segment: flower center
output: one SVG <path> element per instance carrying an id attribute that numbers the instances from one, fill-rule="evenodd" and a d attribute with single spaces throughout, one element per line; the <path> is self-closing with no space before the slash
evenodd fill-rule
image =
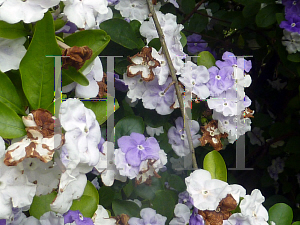
<path id="1" fill-rule="evenodd" d="M 184 140 L 185 138 L 185 134 L 182 134 L 181 136 L 181 140 Z"/>
<path id="2" fill-rule="evenodd" d="M 228 125 L 229 123 L 226 119 L 224 122 L 225 125 Z"/>
<path id="3" fill-rule="evenodd" d="M 137 81 L 140 83 L 144 82 L 143 81 L 143 78 L 141 78 Z"/>
<path id="4" fill-rule="evenodd" d="M 89 132 L 89 130 L 85 125 L 84 132 L 87 133 Z"/>
<path id="5" fill-rule="evenodd" d="M 33 162 L 30 162 L 29 167 L 30 170 L 35 170 L 37 168 L 37 164 Z"/>
<path id="6" fill-rule="evenodd" d="M 6 184 L 2 181 L 0 181 L 0 190 L 2 190 L 6 188 Z"/>
<path id="7" fill-rule="evenodd" d="M 183 203 L 186 203 L 187 201 L 186 197 L 184 200 L 183 198 Z"/>
<path id="8" fill-rule="evenodd" d="M 207 195 L 209 192 L 206 190 L 202 190 L 202 193 L 203 195 Z"/>
<path id="9" fill-rule="evenodd" d="M 220 75 L 216 75 L 215 79 L 216 78 L 218 80 L 222 79 L 221 78 L 221 76 Z"/>
<path id="10" fill-rule="evenodd" d="M 144 150 L 144 147 L 141 145 L 139 145 L 136 147 L 140 150 Z"/>
<path id="11" fill-rule="evenodd" d="M 192 79 L 191 82 L 192 85 L 194 86 L 196 84 L 194 79 Z"/>
<path id="12" fill-rule="evenodd" d="M 85 219 L 84 218 L 82 214 L 79 214 L 80 221 L 81 220 Z"/>
<path id="13" fill-rule="evenodd" d="M 227 102 L 224 102 L 224 106 L 227 106 L 228 105 Z"/>
<path id="14" fill-rule="evenodd" d="M 296 25 L 297 24 L 293 23 L 292 22 L 291 27 L 295 27 Z"/>
<path id="15" fill-rule="evenodd" d="M 298 3 L 295 1 L 294 0 L 292 4 L 295 5 Z"/>
<path id="16" fill-rule="evenodd" d="M 159 92 L 159 96 L 162 97 L 165 95 L 164 91 L 160 91 L 162 92 Z"/>
<path id="17" fill-rule="evenodd" d="M 194 43 L 194 46 L 197 46 L 197 43 Z"/>
<path id="18" fill-rule="evenodd" d="M 133 7 L 135 7 L 135 4 L 130 5 Z"/>

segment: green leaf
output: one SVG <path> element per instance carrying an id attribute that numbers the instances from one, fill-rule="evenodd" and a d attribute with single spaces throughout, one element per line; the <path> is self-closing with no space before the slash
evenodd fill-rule
<path id="1" fill-rule="evenodd" d="M 26 135 L 25 127 L 22 120 L 13 109 L 10 108 L 6 105 L 1 102 L 0 103 L 0 136 L 4 138 L 11 139 L 21 137 L 25 135 Z"/>
<path id="2" fill-rule="evenodd" d="M 106 208 L 110 208 L 115 195 L 115 192 L 110 188 L 112 187 L 102 186 L 99 190 L 99 204 Z"/>
<path id="3" fill-rule="evenodd" d="M 156 138 L 159 144 L 160 148 L 164 150 L 166 152 L 164 153 L 168 153 L 172 151 L 173 150 L 171 144 L 169 144 L 168 140 L 169 140 L 168 136 L 166 132 L 163 132 L 165 133 L 161 134 L 158 136 Z"/>
<path id="4" fill-rule="evenodd" d="M 130 24 L 123 19 L 113 18 L 114 19 L 107 20 L 103 22 L 100 24 L 100 28 L 107 32 L 107 34 L 111 36 L 112 41 L 113 41 L 129 49 L 134 49 L 139 47 L 138 43 L 140 38 L 137 38 L 137 37 L 135 33 Z"/>
<path id="5" fill-rule="evenodd" d="M 281 136 L 289 132 L 290 129 L 289 128 L 287 124 L 282 122 L 277 122 L 273 124 L 272 125 L 269 130 L 269 134 L 274 138 Z"/>
<path id="6" fill-rule="evenodd" d="M 151 200 L 155 197 L 155 195 L 156 191 L 161 190 L 163 189 L 162 185 L 159 179 L 155 177 L 151 177 L 152 181 L 151 186 L 149 186 L 143 183 L 137 186 L 134 190 L 136 194 L 140 197 L 144 199 Z"/>
<path id="7" fill-rule="evenodd" d="M 171 187 L 175 189 L 179 192 L 182 192 L 186 190 L 186 186 L 185 183 L 182 178 L 177 175 L 173 174 L 172 175 L 171 174 L 169 178 L 168 176 L 168 182 L 170 186 Z"/>
<path id="8" fill-rule="evenodd" d="M 119 108 L 119 104 L 118 103 L 116 98 L 114 104 L 113 101 L 109 101 L 108 110 L 107 107 L 107 101 L 83 101 L 83 102 L 85 106 L 86 107 L 90 109 L 95 113 L 97 121 L 98 121 L 99 125 L 103 124 L 107 119 L 110 115 L 114 113 L 114 110 L 116 110 Z M 108 96 L 108 98 L 112 98 L 114 97 Z"/>
<path id="9" fill-rule="evenodd" d="M 285 20 L 285 17 L 283 13 L 276 13 L 276 18 L 278 25 L 283 21 Z"/>
<path id="10" fill-rule="evenodd" d="M 54 190 L 53 192 L 47 195 L 35 196 L 34 195 L 33 201 L 30 207 L 29 212 L 31 216 L 33 216 L 38 219 L 45 213 L 51 211 L 50 206 L 50 205 L 54 200 L 56 198 L 57 194 Z"/>
<path id="11" fill-rule="evenodd" d="M 280 11 L 280 7 L 278 5 L 274 4 L 269 4 L 260 10 L 256 16 L 256 23 L 258 27 L 267 27 L 271 25 L 276 22 L 276 13 Z"/>
<path id="12" fill-rule="evenodd" d="M 70 46 L 80 46 L 78 47 L 84 46 L 88 46 L 93 52 L 91 59 L 87 60 L 83 66 L 83 67 L 78 70 L 81 72 L 104 50 L 104 49 L 108 44 L 110 40 L 110 36 L 108 36 L 106 32 L 102 30 L 86 30 L 78 32 L 77 32 L 69 36 L 64 39 L 65 43 L 66 44 Z"/>
<path id="13" fill-rule="evenodd" d="M 269 221 L 272 221 L 279 225 L 282 224 L 291 224 L 293 219 L 293 212 L 291 207 L 283 203 L 278 203 L 274 205 L 269 209 Z"/>
<path id="14" fill-rule="evenodd" d="M 69 65 L 68 69 L 62 69 L 62 86 L 65 86 L 73 82 L 77 82 L 79 84 L 83 86 L 88 86 L 89 84 L 89 82 L 85 75 L 84 75 L 79 71 L 75 70 L 77 69 Z"/>
<path id="15" fill-rule="evenodd" d="M 181 37 L 180 41 L 182 45 L 183 48 L 187 43 L 187 39 L 184 33 L 180 32 Z"/>
<path id="16" fill-rule="evenodd" d="M 287 57 L 288 60 L 294 62 L 300 62 L 300 54 L 299 53 L 295 53 L 293 54 L 289 54 Z"/>
<path id="17" fill-rule="evenodd" d="M 161 43 L 159 38 L 155 38 L 151 40 L 148 44 L 149 47 L 153 47 L 154 48 L 158 51 L 159 51 L 161 47 Z"/>
<path id="18" fill-rule="evenodd" d="M 129 180 L 129 181 L 125 186 L 123 189 L 124 192 L 127 197 L 129 197 L 132 193 L 134 189 L 133 183 L 132 180 Z"/>
<path id="19" fill-rule="evenodd" d="M 255 114 L 254 118 L 250 119 L 252 120 L 253 127 L 257 127 L 261 128 L 266 127 L 272 124 L 273 120 L 272 119 L 269 115 L 261 113 L 255 113 Z"/>
<path id="20" fill-rule="evenodd" d="M 219 152 L 215 150 L 214 150 L 206 154 L 206 155 L 203 162 L 203 169 L 204 169 L 210 172 L 211 174 L 212 179 L 218 179 L 227 182 L 227 170 L 225 162 L 223 158 Z"/>
<path id="21" fill-rule="evenodd" d="M 85 187 L 83 195 L 78 199 L 74 200 L 70 209 L 71 210 L 75 211 L 78 210 L 81 212 L 84 217 L 88 217 L 91 218 L 94 214 L 97 209 L 99 201 L 99 195 L 97 190 L 93 184 L 89 181 L 87 181 L 86 187 Z"/>
<path id="22" fill-rule="evenodd" d="M 56 19 L 54 22 L 55 30 L 56 31 L 62 28 L 66 23 L 64 20 L 60 19 Z"/>
<path id="23" fill-rule="evenodd" d="M 242 13 L 244 14 L 242 15 L 246 18 L 250 18 L 249 17 L 253 16 L 259 12 L 261 5 L 262 4 L 255 1 L 253 1 L 251 2 L 245 6 Z"/>
<path id="24" fill-rule="evenodd" d="M 213 55 L 208 51 L 203 51 L 199 53 L 197 59 L 197 65 L 201 65 L 205 66 L 208 70 L 211 67 L 215 65 L 215 61 L 216 61 Z"/>
<path id="25" fill-rule="evenodd" d="M 300 140 L 299 137 L 294 136 L 294 137 L 289 138 L 289 139 L 285 147 L 285 151 L 291 153 L 300 153 L 300 149 L 299 148 L 300 144 Z"/>
<path id="26" fill-rule="evenodd" d="M 112 208 L 114 212 L 115 216 L 123 214 L 127 214 L 130 217 L 139 217 L 140 211 L 140 210 L 139 206 L 135 203 L 131 201 L 126 201 L 115 199 L 112 203 Z"/>
<path id="27" fill-rule="evenodd" d="M 208 23 L 208 18 L 202 15 L 198 14 L 193 14 L 189 22 L 188 29 L 198 33 L 202 32 L 206 27 Z M 207 14 L 206 10 L 199 10 L 199 12 L 200 12 L 207 15 Z"/>
<path id="28" fill-rule="evenodd" d="M 0 101 L 19 114 L 24 115 L 26 115 L 21 101 L 16 89 L 14 85 L 6 74 L 0 71 L 0 81 L 1 79 L 0 86 Z"/>
<path id="29" fill-rule="evenodd" d="M 187 14 L 191 13 L 191 12 L 194 8 L 196 3 L 195 0 L 186 0 L 183 2 L 185 3 L 181 5 L 181 7 L 184 13 Z"/>
<path id="30" fill-rule="evenodd" d="M 10 24 L 3 21 L 0 21 L 0 37 L 9 39 L 13 39 L 26 36 L 28 33 L 24 27 L 23 23 L 21 22 L 14 24 Z"/>
<path id="31" fill-rule="evenodd" d="M 53 88 L 54 90 L 54 59 L 51 57 L 45 57 L 48 55 L 61 55 L 61 52 L 57 44 L 54 32 L 53 18 L 50 12 L 47 12 L 42 20 L 38 21 L 35 26 L 35 32 L 32 40 L 27 51 L 20 64 L 20 70 L 22 82 L 23 89 L 25 94 L 32 109 L 45 108 L 51 103 L 54 97 Z"/>
<path id="32" fill-rule="evenodd" d="M 297 221 L 292 224 L 293 225 L 300 225 L 300 221 Z"/>
<path id="33" fill-rule="evenodd" d="M 137 116 L 127 116 L 129 117 L 125 117 L 118 122 L 115 127 L 115 140 L 117 141 L 120 137 L 125 136 L 129 136 L 132 132 L 139 133 L 143 134 L 145 129 L 145 125 L 142 118 Z"/>
<path id="34" fill-rule="evenodd" d="M 167 217 L 167 223 L 165 224 L 169 224 L 170 221 L 173 217 L 175 205 L 175 202 L 170 191 L 160 190 L 155 193 L 155 197 L 152 203 L 153 205 L 153 209 L 155 209 L 157 213 Z"/>

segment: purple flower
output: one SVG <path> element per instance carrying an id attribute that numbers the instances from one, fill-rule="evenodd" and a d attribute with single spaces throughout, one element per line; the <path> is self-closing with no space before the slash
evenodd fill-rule
<path id="1" fill-rule="evenodd" d="M 219 70 L 217 67 L 213 66 L 212 67 L 208 69 L 208 70 L 210 74 L 210 79 L 208 83 L 206 84 L 210 91 L 210 95 L 213 97 L 220 95 L 223 92 L 227 90 L 233 86 L 234 84 L 234 80 L 232 75 L 233 71 L 233 67 L 223 67 Z"/>
<path id="2" fill-rule="evenodd" d="M 132 132 L 130 136 L 123 136 L 117 141 L 121 151 L 125 153 L 125 157 L 127 162 L 132 166 L 139 166 L 141 162 L 147 159 L 153 159 L 158 160 L 159 158 L 159 153 L 160 147 L 157 141 L 154 137 L 150 137 L 146 139 L 144 135 L 137 133 Z"/>
<path id="3" fill-rule="evenodd" d="M 127 86 L 124 81 L 121 79 L 119 79 L 119 75 L 115 74 L 114 73 L 115 80 L 115 84 L 114 82 L 115 86 L 115 89 L 119 91 L 126 92 L 127 92 L 128 88 L 128 84 Z"/>
<path id="4" fill-rule="evenodd" d="M 0 225 L 6 225 L 6 219 L 1 219 L 0 221 Z"/>
<path id="5" fill-rule="evenodd" d="M 110 6 L 118 4 L 120 1 L 121 0 L 108 0 L 108 5 L 112 5 Z"/>
<path id="6" fill-rule="evenodd" d="M 64 26 L 55 32 L 55 34 L 62 33 L 73 33 L 77 30 L 77 26 L 73 23 L 69 21 L 64 25 Z"/>
<path id="7" fill-rule="evenodd" d="M 94 224 L 91 218 L 87 218 L 82 215 L 79 210 L 73 211 L 69 210 L 68 212 L 64 214 L 64 224 L 71 223 L 75 222 L 76 224 L 77 225 L 94 225 Z"/>
<path id="8" fill-rule="evenodd" d="M 279 27 L 284 29 L 290 32 L 296 32 L 300 33 L 300 17 L 294 14 L 295 15 L 289 16 L 286 17 L 287 21 L 282 21 L 280 25 L 279 26 Z"/>
<path id="9" fill-rule="evenodd" d="M 247 72 L 249 72 L 252 67 L 252 64 L 250 60 L 246 60 L 243 58 L 239 58 L 237 59 L 235 55 L 233 53 L 229 52 L 226 51 L 222 56 L 222 58 L 224 61 L 217 60 L 216 63 L 216 64 L 220 69 L 223 67 L 227 67 L 227 66 L 231 67 L 234 65 L 238 65 L 236 66 L 243 70 L 244 70 Z"/>
<path id="10" fill-rule="evenodd" d="M 195 54 L 202 51 L 205 51 L 207 47 L 207 43 L 203 40 L 202 41 L 202 36 L 197 34 L 193 34 L 187 37 L 187 48 L 190 53 Z"/>
<path id="11" fill-rule="evenodd" d="M 101 137 L 101 139 L 98 145 L 98 148 L 101 153 L 103 153 L 103 143 L 105 142 L 104 138 Z"/>
<path id="12" fill-rule="evenodd" d="M 141 210 L 140 214 L 142 218 L 142 219 L 137 218 L 132 216 L 128 222 L 128 224 L 133 225 L 165 225 L 167 219 L 168 218 L 156 213 L 157 212 L 153 209 L 149 208 L 145 208 Z"/>
<path id="13" fill-rule="evenodd" d="M 189 225 L 205 225 L 205 222 L 202 216 L 198 214 L 198 209 L 196 208 L 195 207 L 189 221 Z"/>
<path id="14" fill-rule="evenodd" d="M 300 1 L 298 0 L 282 0 L 282 3 L 285 7 L 285 13 L 286 15 L 290 15 L 294 14 L 295 15 L 299 15 L 300 13 Z"/>
<path id="15" fill-rule="evenodd" d="M 185 204 L 190 210 L 193 206 L 193 205 L 191 201 L 190 202 L 190 197 L 188 192 L 186 191 L 179 193 L 178 198 L 178 203 L 180 203 Z"/>

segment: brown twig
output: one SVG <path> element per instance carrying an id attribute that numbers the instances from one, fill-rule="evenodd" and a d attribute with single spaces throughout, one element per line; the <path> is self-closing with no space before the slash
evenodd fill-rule
<path id="1" fill-rule="evenodd" d="M 185 120 L 185 112 L 184 105 L 179 86 L 178 81 L 176 75 L 175 69 L 172 62 L 167 46 L 165 41 L 163 32 L 158 20 L 157 16 L 155 11 L 151 0 L 146 0 L 147 2 L 150 13 L 149 16 L 151 16 L 153 19 L 162 47 L 162 50 L 167 60 L 168 65 L 169 67 L 173 82 L 174 82 L 176 93 L 178 100 L 182 116 Z M 194 169 L 198 169 L 195 153 L 192 140 L 190 128 L 188 123 L 185 123 L 185 128 L 189 145 L 189 148 L 192 154 L 192 159 L 193 167 Z M 197 5 L 199 5 L 199 6 L 203 3 Z M 205 0 L 201 1 L 202 2 Z"/>
<path id="2" fill-rule="evenodd" d="M 164 93 L 166 93 L 170 87 L 174 84 L 176 83 L 173 81 L 172 81 L 164 91 Z"/>
<path id="3" fill-rule="evenodd" d="M 202 5 L 203 2 L 204 4 L 205 0 L 203 0 L 199 2 L 192 11 L 192 12 L 187 15 L 181 22 L 181 24 L 183 24 L 188 21 L 195 12 L 197 12 L 198 8 Z"/>

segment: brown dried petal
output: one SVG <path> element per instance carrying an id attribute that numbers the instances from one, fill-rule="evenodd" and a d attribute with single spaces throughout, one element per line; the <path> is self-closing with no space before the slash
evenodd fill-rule
<path id="1" fill-rule="evenodd" d="M 78 70 L 84 65 L 85 61 L 89 60 L 91 57 L 93 52 L 92 51 L 88 46 L 78 47 L 79 46 L 74 46 L 70 48 L 64 50 L 62 54 L 64 56 L 71 56 L 69 57 L 63 57 L 62 59 L 63 63 L 62 68 L 67 69 L 69 65 L 74 67 Z"/>
<path id="2" fill-rule="evenodd" d="M 43 136 L 44 137 L 49 138 L 53 136 L 54 134 L 54 120 L 52 115 L 48 110 L 42 109 L 38 109 L 31 112 L 33 114 L 34 118 L 34 120 Z"/>
<path id="3" fill-rule="evenodd" d="M 249 108 L 247 108 L 245 109 L 243 114 L 244 118 L 254 118 L 253 113 L 254 115 L 254 111 Z"/>
<path id="4" fill-rule="evenodd" d="M 237 202 L 235 200 L 232 196 L 231 194 L 227 194 L 227 196 L 220 201 L 219 206 L 221 209 L 221 211 L 225 212 L 229 212 L 235 210 L 237 206 Z"/>
<path id="5" fill-rule="evenodd" d="M 138 53 L 132 57 L 128 57 L 128 59 L 132 64 L 128 66 L 127 67 L 127 76 L 129 77 L 133 77 L 139 75 L 143 78 L 144 81 L 149 82 L 147 81 L 152 81 L 154 78 L 154 74 L 152 70 L 154 68 L 155 68 L 160 65 L 159 61 L 153 58 L 152 53 L 152 47 L 144 47 L 140 53 Z"/>
<path id="6" fill-rule="evenodd" d="M 103 73 L 103 76 L 102 81 L 98 82 L 97 83 L 99 87 L 99 92 L 98 94 L 99 98 L 103 98 L 104 95 L 107 95 L 107 85 L 106 83 L 107 77 L 106 73 Z"/>
<path id="7" fill-rule="evenodd" d="M 127 214 L 123 214 L 119 215 L 115 217 L 112 217 L 116 219 L 116 225 L 129 225 L 128 222 L 130 218 Z"/>

